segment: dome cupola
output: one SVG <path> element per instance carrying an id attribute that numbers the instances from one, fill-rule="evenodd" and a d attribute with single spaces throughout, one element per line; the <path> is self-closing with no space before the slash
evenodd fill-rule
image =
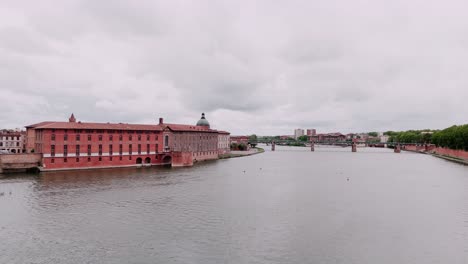
<path id="1" fill-rule="evenodd" d="M 209 122 L 206 120 L 205 115 L 203 112 L 201 118 L 197 123 L 196 126 L 203 126 L 209 128 L 210 126 Z"/>

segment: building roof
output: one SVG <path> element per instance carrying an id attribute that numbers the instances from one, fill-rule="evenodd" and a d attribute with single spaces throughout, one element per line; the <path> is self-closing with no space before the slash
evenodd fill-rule
<path id="1" fill-rule="evenodd" d="M 73 113 L 68 122 L 64 122 L 48 121 L 43 122 L 26 126 L 26 128 L 40 129 L 77 129 L 104 130 L 129 130 L 158 131 L 162 131 L 167 128 L 172 131 L 183 132 L 199 132 L 212 133 L 231 134 L 226 131 L 219 131 L 209 128 L 209 123 L 204 118 L 204 113 L 201 120 L 205 120 L 208 126 L 204 125 L 196 125 L 174 124 L 167 123 L 153 124 L 139 124 L 117 123 L 96 123 L 75 121 Z"/>
<path id="2" fill-rule="evenodd" d="M 163 129 L 167 127 L 168 128 L 173 131 L 180 132 L 195 132 L 214 133 L 219 133 L 220 131 L 208 128 L 209 127 L 203 126 L 199 126 L 180 124 L 167 124 L 165 123 L 161 125 Z"/>
<path id="3" fill-rule="evenodd" d="M 96 129 L 119 130 L 147 130 L 160 131 L 163 129 L 158 125 L 138 124 L 116 123 L 99 123 L 77 122 L 59 122 L 48 121 L 26 126 L 26 128 L 43 129 Z"/>
<path id="4" fill-rule="evenodd" d="M 325 133 L 313 135 L 313 137 L 324 136 L 329 136 L 333 137 L 346 136 L 338 132 L 336 133 Z"/>

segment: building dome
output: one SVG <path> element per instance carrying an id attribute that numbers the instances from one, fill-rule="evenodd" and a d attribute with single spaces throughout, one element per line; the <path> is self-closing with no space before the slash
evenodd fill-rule
<path id="1" fill-rule="evenodd" d="M 210 125 L 209 122 L 206 120 L 205 115 L 203 112 L 201 118 L 197 123 L 196 126 L 201 126 L 208 127 L 209 129 Z"/>

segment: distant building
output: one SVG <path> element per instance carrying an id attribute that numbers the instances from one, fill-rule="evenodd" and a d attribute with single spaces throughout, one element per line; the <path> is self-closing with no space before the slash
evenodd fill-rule
<path id="1" fill-rule="evenodd" d="M 333 133 L 317 134 L 313 136 L 311 136 L 311 140 L 316 141 L 325 141 L 330 142 L 345 141 L 346 137 L 346 136 L 338 132 L 337 133 Z"/>
<path id="2" fill-rule="evenodd" d="M 242 144 L 246 146 L 247 149 L 250 149 L 249 140 L 249 136 L 230 136 L 230 144 L 234 144 L 233 143 L 238 145 Z"/>
<path id="3" fill-rule="evenodd" d="M 24 151 L 24 147 L 25 133 L 17 130 L 16 131 L 10 130 L 1 130 L 0 133 L 0 153 L 23 153 Z"/>
<path id="4" fill-rule="evenodd" d="M 230 152 L 230 133 L 225 131 L 218 131 L 218 154 L 225 154 Z"/>
<path id="5" fill-rule="evenodd" d="M 315 136 L 316 134 L 316 129 L 307 129 L 307 131 L 306 135 L 310 137 L 311 136 Z"/>
<path id="6" fill-rule="evenodd" d="M 389 139 L 389 136 L 387 135 L 382 135 L 378 138 L 380 138 L 380 142 L 383 143 L 387 143 Z"/>
<path id="7" fill-rule="evenodd" d="M 295 135 L 283 135 L 279 136 L 280 138 L 280 140 L 287 140 L 295 137 L 293 136 Z"/>
<path id="8" fill-rule="evenodd" d="M 299 128 L 300 129 L 295 129 L 294 132 L 294 139 L 296 139 L 296 140 L 300 137 L 304 135 L 304 130 Z"/>
<path id="9" fill-rule="evenodd" d="M 345 139 L 349 141 L 355 139 L 357 136 L 355 134 L 351 133 L 347 134 L 346 133 Z"/>

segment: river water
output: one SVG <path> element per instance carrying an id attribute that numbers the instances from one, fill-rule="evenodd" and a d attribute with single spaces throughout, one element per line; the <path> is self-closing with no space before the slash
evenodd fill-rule
<path id="1" fill-rule="evenodd" d="M 349 148 L 316 147 L 316 152 L 310 152 L 307 148 L 277 147 L 277 151 L 246 157 L 202 163 L 190 168 L 153 168 L 63 172 L 46 173 L 37 175 L 18 174 L 0 178 L 0 263 L 235 263 L 425 263 L 468 263 L 468 167 L 426 155 L 404 152 L 398 155 L 387 149 L 359 148 L 357 153 L 351 153 Z"/>

